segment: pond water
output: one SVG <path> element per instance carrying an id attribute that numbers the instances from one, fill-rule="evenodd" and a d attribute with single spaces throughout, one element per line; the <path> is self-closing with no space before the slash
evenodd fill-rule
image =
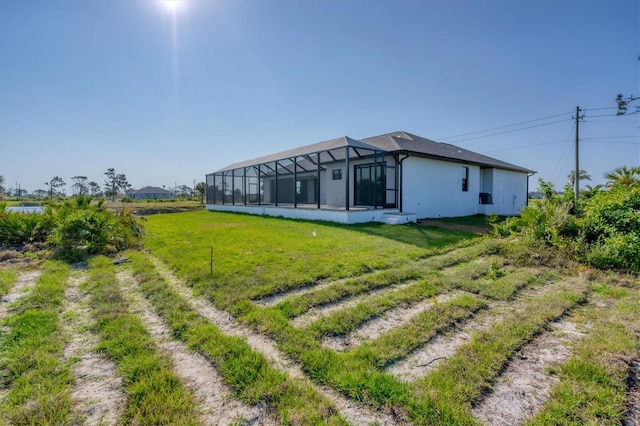
<path id="1" fill-rule="evenodd" d="M 42 213 L 44 212 L 44 208 L 40 206 L 9 206 L 4 209 L 7 211 L 20 212 L 29 213 Z"/>

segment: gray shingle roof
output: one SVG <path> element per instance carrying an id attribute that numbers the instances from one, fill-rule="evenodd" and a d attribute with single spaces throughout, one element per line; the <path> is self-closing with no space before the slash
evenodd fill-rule
<path id="1" fill-rule="evenodd" d="M 349 147 L 358 150 L 393 152 L 404 152 L 410 154 L 416 154 L 430 158 L 497 168 L 527 173 L 534 173 L 534 171 L 446 143 L 437 142 L 402 131 L 356 140 L 346 136 L 293 149 L 229 165 L 215 172 L 218 173 L 246 167 L 255 166 L 275 161 L 319 153 L 331 152 L 336 161 L 344 159 L 344 151 L 339 148 Z M 321 154 L 321 161 L 330 161 L 324 158 Z"/>
<path id="2" fill-rule="evenodd" d="M 215 172 L 221 172 L 268 163 L 275 161 L 288 159 L 296 157 L 331 151 L 333 156 L 337 160 L 344 159 L 344 152 L 342 148 L 350 147 L 357 150 L 380 151 L 381 149 L 366 144 L 361 141 L 356 140 L 346 136 L 338 138 L 276 153 L 245 161 L 231 164 Z M 320 161 L 329 161 L 328 154 L 322 157 Z"/>
<path id="3" fill-rule="evenodd" d="M 363 139 L 361 140 L 366 143 L 387 151 L 393 152 L 402 151 L 410 153 L 420 154 L 430 158 L 466 163 L 528 173 L 534 173 L 534 171 L 462 148 L 451 144 L 438 142 L 418 136 L 402 131 L 386 134 Z"/>

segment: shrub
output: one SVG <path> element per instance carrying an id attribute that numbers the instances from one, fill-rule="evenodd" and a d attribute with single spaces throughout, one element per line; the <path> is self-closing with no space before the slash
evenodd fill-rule
<path id="1" fill-rule="evenodd" d="M 47 242 L 58 248 L 59 255 L 64 259 L 72 261 L 78 260 L 88 255 L 99 254 L 108 255 L 135 246 L 143 234 L 143 229 L 132 215 L 130 210 L 124 209 L 116 213 L 107 211 L 102 200 L 92 204 L 89 196 L 80 196 L 61 202 L 48 203 L 43 214 L 33 213 L 8 212 L 0 208 L 0 245 L 22 245 Z"/>
<path id="2" fill-rule="evenodd" d="M 502 224 L 494 224 L 495 234 L 501 237 L 517 236 L 523 246 L 536 247 L 532 242 L 541 243 L 575 259 L 603 269 L 618 269 L 636 273 L 640 272 L 640 184 L 616 184 L 607 190 L 599 190 L 588 199 L 575 203 L 573 199 L 573 193 L 566 188 L 563 196 L 556 195 L 551 184 L 540 179 L 540 190 L 544 195 L 544 199 L 524 209 L 520 217 L 511 218 Z"/>

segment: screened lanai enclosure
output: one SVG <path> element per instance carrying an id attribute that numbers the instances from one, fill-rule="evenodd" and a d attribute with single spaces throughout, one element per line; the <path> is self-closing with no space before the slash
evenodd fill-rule
<path id="1" fill-rule="evenodd" d="M 206 176 L 207 190 L 207 209 L 218 210 L 217 206 L 252 207 L 339 211 L 356 211 L 386 209 L 395 209 L 398 205 L 398 191 L 399 173 L 397 156 L 365 143 L 346 137 L 331 140 L 231 165 Z M 232 209 L 236 211 L 248 211 L 244 209 Z"/>

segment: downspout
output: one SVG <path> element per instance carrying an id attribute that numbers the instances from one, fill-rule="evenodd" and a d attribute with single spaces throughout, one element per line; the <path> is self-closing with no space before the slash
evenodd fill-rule
<path id="1" fill-rule="evenodd" d="M 528 197 L 529 191 L 529 177 L 533 176 L 535 173 L 534 171 L 533 173 L 527 174 L 527 178 L 526 193 L 526 206 L 529 206 L 529 195 Z"/>
<path id="2" fill-rule="evenodd" d="M 350 177 L 350 173 L 349 166 L 350 168 L 349 159 L 349 146 L 345 147 L 345 182 L 345 190 L 346 188 L 345 199 L 346 200 L 345 207 L 346 211 L 349 211 L 350 207 L 349 205 L 350 203 L 350 198 L 349 193 L 350 189 L 349 185 Z"/>
<path id="3" fill-rule="evenodd" d="M 398 161 L 399 166 L 399 179 L 398 192 L 397 196 L 399 201 L 398 203 L 400 212 L 401 214 L 403 211 L 402 199 L 403 177 L 403 161 L 410 157 L 410 155 L 406 154 L 405 155 L 405 156 Z"/>

